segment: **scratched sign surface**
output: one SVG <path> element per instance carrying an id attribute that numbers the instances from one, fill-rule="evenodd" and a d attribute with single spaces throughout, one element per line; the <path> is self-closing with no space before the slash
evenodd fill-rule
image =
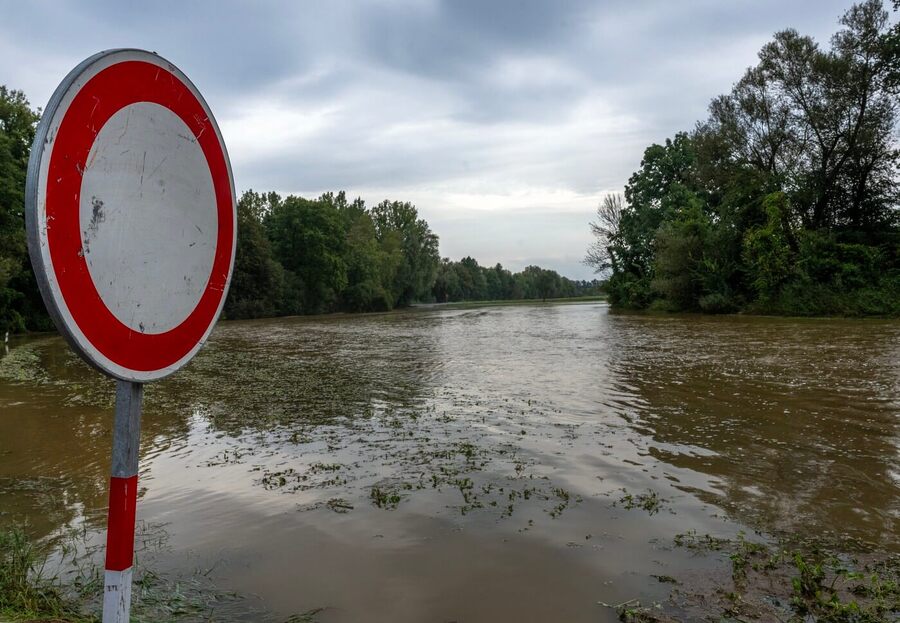
<path id="1" fill-rule="evenodd" d="M 175 66 L 154 54 L 136 50 L 116 50 L 92 56 L 70 73 L 53 95 L 40 122 L 29 165 L 26 204 L 29 249 L 44 300 L 59 329 L 86 360 L 108 374 L 128 381 L 145 382 L 169 375 L 187 362 L 199 350 L 217 319 L 225 299 L 233 265 L 236 229 L 235 197 L 230 165 L 222 137 L 208 106 L 194 86 Z"/>

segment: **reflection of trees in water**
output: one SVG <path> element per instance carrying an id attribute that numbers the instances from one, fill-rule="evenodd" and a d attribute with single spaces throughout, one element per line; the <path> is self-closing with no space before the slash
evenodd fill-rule
<path id="1" fill-rule="evenodd" d="M 813 529 L 878 541 L 881 546 L 897 547 L 900 503 L 894 479 L 898 472 L 897 397 L 892 391 L 897 373 L 899 327 L 888 323 L 840 321 L 624 316 L 612 315 L 609 322 L 617 338 L 609 367 L 620 385 L 635 396 L 629 418 L 633 429 L 650 438 L 650 453 L 662 462 L 711 476 L 713 491 L 693 491 L 702 499 L 766 529 Z"/>
<path id="2" fill-rule="evenodd" d="M 59 337 L 37 339 L 14 346 L 9 355 L 0 361 L 0 488 L 0 525 L 27 520 L 35 536 L 42 537 L 82 516 L 90 528 L 105 527 L 115 386 L 113 381 L 84 364 Z M 188 429 L 188 414 L 172 412 L 144 418 L 142 429 L 142 455 L 148 451 L 153 440 L 184 436 Z"/>
<path id="3" fill-rule="evenodd" d="M 247 431 L 268 432 L 278 427 L 306 426 L 365 417 L 380 408 L 412 407 L 424 400 L 424 390 L 435 370 L 433 329 L 409 316 L 389 315 L 339 319 L 258 321 L 220 324 L 213 339 L 191 364 L 169 379 L 150 385 L 145 393 L 141 454 L 158 453 L 188 437 L 194 413 L 202 413 L 216 429 L 234 436 Z M 0 404 L 5 407 L 0 426 L 0 525 L 27 519 L 36 536 L 44 536 L 83 515 L 90 528 L 105 526 L 115 383 L 82 363 L 59 337 L 24 342 L 0 362 Z"/>
<path id="4" fill-rule="evenodd" d="M 421 402 L 434 356 L 433 335 L 415 322 L 398 322 L 394 316 L 369 316 L 350 319 L 286 320 L 231 323 L 220 326 L 215 339 L 185 373 L 172 377 L 155 397 L 156 407 L 184 411 L 199 406 L 215 428 L 234 435 L 247 430 L 265 432 L 281 426 L 303 426 L 368 416 L 380 405 L 409 406 Z"/>

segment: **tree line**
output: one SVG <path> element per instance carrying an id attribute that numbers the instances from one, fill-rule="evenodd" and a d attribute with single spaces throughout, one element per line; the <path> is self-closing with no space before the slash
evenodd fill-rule
<path id="1" fill-rule="evenodd" d="M 224 317 L 236 319 L 343 311 L 352 312 L 385 311 L 419 302 L 568 297 L 596 292 L 597 282 L 574 282 L 553 271 L 531 266 L 516 275 L 498 265 L 482 269 L 472 257 L 455 263 L 439 255 L 438 238 L 411 203 L 386 200 L 369 208 L 362 199 L 349 200 L 344 192 L 326 193 L 315 199 L 249 191 L 242 194 L 237 203 L 238 233 L 233 277 L 224 308 Z M 51 330 L 53 326 L 45 310 L 28 257 L 24 221 L 24 188 L 29 153 L 39 116 L 22 93 L 0 85 L 0 331 Z"/>
<path id="2" fill-rule="evenodd" d="M 251 190 L 244 193 L 238 201 L 238 238 L 233 278 L 225 308 L 226 318 L 246 318 L 316 313 L 335 311 L 382 311 L 404 306 L 428 296 L 440 262 L 437 237 L 411 203 L 386 200 L 369 209 L 361 199 L 349 201 L 344 192 L 324 194 L 314 201 L 293 195 L 283 197 L 274 192 L 258 193 Z"/>
<path id="3" fill-rule="evenodd" d="M 605 197 L 591 226 L 595 239 L 585 261 L 607 276 L 610 301 L 616 307 L 717 313 L 739 311 L 802 315 L 900 315 L 900 242 L 898 116 L 900 101 L 900 29 L 879 0 L 867 0 L 848 9 L 827 49 L 792 29 L 781 31 L 760 50 L 758 64 L 748 69 L 730 92 L 712 100 L 708 116 L 692 130 L 646 148 L 639 169 L 630 177 L 623 194 Z"/>
<path id="4" fill-rule="evenodd" d="M 231 319 L 341 311 L 356 312 L 385 311 L 419 302 L 445 302 L 494 299 L 541 299 L 579 296 L 596 293 L 599 282 L 581 282 L 568 279 L 551 270 L 530 266 L 516 274 L 498 265 L 486 269 L 469 256 L 456 263 L 439 255 L 438 239 L 411 203 L 386 200 L 370 208 L 359 198 L 349 201 L 345 192 L 327 193 L 314 200 L 294 196 L 282 197 L 275 192 L 261 193 L 246 191 L 238 202 L 238 240 L 234 274 L 224 313 Z"/>
<path id="5" fill-rule="evenodd" d="M 513 273 L 500 264 L 490 267 L 480 266 L 474 258 L 466 257 L 456 263 L 445 257 L 441 262 L 432 291 L 435 302 L 502 300 L 521 300 L 565 298 L 603 295 L 603 283 L 599 280 L 572 280 L 560 275 L 555 271 L 532 265 L 517 273 Z"/>

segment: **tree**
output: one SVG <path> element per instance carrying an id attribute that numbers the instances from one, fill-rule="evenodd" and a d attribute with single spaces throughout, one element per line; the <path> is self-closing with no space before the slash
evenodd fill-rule
<path id="1" fill-rule="evenodd" d="M 467 256 L 462 259 L 455 267 L 457 272 L 460 291 L 460 294 L 463 300 L 481 300 L 486 298 L 487 285 L 485 276 L 482 269 L 474 258 Z"/>
<path id="2" fill-rule="evenodd" d="M 463 300 L 459 283 L 458 273 L 455 268 L 455 263 L 448 258 L 443 258 L 439 267 L 432 290 L 433 296 L 436 301 L 440 303 Z"/>
<path id="3" fill-rule="evenodd" d="M 231 319 L 265 317 L 277 315 L 281 309 L 284 284 L 283 268 L 272 256 L 271 245 L 261 222 L 279 201 L 274 193 L 264 195 L 248 190 L 242 195 L 237 204 L 237 219 L 238 225 L 235 263 L 228 297 L 224 309 L 226 317 Z"/>
<path id="4" fill-rule="evenodd" d="M 761 300 L 767 302 L 777 298 L 783 285 L 788 281 L 791 275 L 792 262 L 795 258 L 788 241 L 789 236 L 785 230 L 784 213 L 790 209 L 784 193 L 774 193 L 767 198 L 764 203 L 767 215 L 766 225 L 751 229 L 746 234 L 744 240 L 744 257 L 753 287 Z"/>
<path id="5" fill-rule="evenodd" d="M 603 200 L 597 208 L 597 220 L 590 223 L 591 231 L 596 240 L 589 248 L 584 261 L 588 265 L 592 267 L 599 273 L 613 268 L 616 262 L 616 245 L 624 203 L 623 195 L 617 194 L 610 194 L 605 196 Z"/>
<path id="6" fill-rule="evenodd" d="M 897 99 L 889 90 L 890 77 L 883 52 L 889 17 L 879 0 L 867 0 L 850 8 L 841 19 L 842 29 L 833 36 L 831 50 L 821 50 L 813 40 L 790 29 L 777 33 L 773 41 L 762 48 L 757 69 L 763 92 L 778 110 L 786 111 L 787 120 L 762 137 L 779 147 L 773 157 L 792 163 L 784 168 L 785 188 L 808 229 L 844 227 L 877 228 L 892 216 L 888 206 L 896 189 L 895 173 L 898 157 L 891 136 L 897 114 Z"/>
<path id="7" fill-rule="evenodd" d="M 300 293 L 298 297 L 302 310 L 296 310 L 297 298 L 288 304 L 288 312 L 316 313 L 328 310 L 334 306 L 340 292 L 347 285 L 346 264 L 343 257 L 346 244 L 340 216 L 334 206 L 324 202 L 314 201 L 291 195 L 275 206 L 265 219 L 265 224 L 275 257 L 285 269 L 285 289 Z"/>
<path id="8" fill-rule="evenodd" d="M 371 212 L 378 240 L 387 243 L 394 234 L 399 238 L 402 259 L 396 273 L 392 289 L 393 302 L 395 306 L 405 306 L 430 295 L 440 262 L 440 256 L 438 250 L 438 238 L 430 229 L 426 221 L 419 218 L 417 210 L 411 203 L 385 200 L 373 208 Z"/>
<path id="9" fill-rule="evenodd" d="M 640 169 L 631 176 L 625 190 L 625 202 L 614 206 L 619 209 L 615 232 L 610 231 L 609 239 L 598 240 L 607 250 L 613 272 L 609 281 L 610 301 L 616 305 L 641 308 L 648 306 L 653 299 L 652 285 L 655 271 L 654 246 L 657 231 L 663 223 L 674 218 L 685 194 L 694 192 L 696 155 L 693 141 L 687 133 L 681 133 L 661 145 L 652 145 L 645 150 Z"/>
<path id="10" fill-rule="evenodd" d="M 886 77 L 886 88 L 891 92 L 895 94 L 900 94 L 900 20 L 896 20 L 894 24 L 888 31 L 883 34 L 880 49 L 880 61 L 884 69 Z M 893 9 L 895 14 L 900 14 L 900 0 L 893 0 Z"/>
<path id="11" fill-rule="evenodd" d="M 347 286 L 341 295 L 343 307 L 349 311 L 383 311 L 391 309 L 393 304 L 390 289 L 400 256 L 381 247 L 376 237 L 374 224 L 369 213 L 363 210 L 356 213 L 347 233 L 345 262 L 347 266 Z"/>
<path id="12" fill-rule="evenodd" d="M 0 331 L 21 331 L 27 328 L 46 328 L 50 324 L 39 295 L 27 254 L 24 219 L 24 190 L 28 159 L 39 114 L 32 110 L 23 93 L 0 85 Z"/>
<path id="13" fill-rule="evenodd" d="M 538 295 L 541 299 L 545 301 L 549 298 L 554 298 L 559 296 L 561 282 L 560 277 L 555 271 L 544 269 L 539 269 L 535 283 Z"/>
<path id="14" fill-rule="evenodd" d="M 783 313 L 887 313 L 900 308 L 900 266 L 898 213 L 900 154 L 896 140 L 900 107 L 897 78 L 900 26 L 890 24 L 880 0 L 866 0 L 846 11 L 828 50 L 792 29 L 781 31 L 760 52 L 758 65 L 749 69 L 728 94 L 712 99 L 708 117 L 689 133 L 680 133 L 661 145 L 651 145 L 625 188 L 624 203 L 604 202 L 592 227 L 595 238 L 586 261 L 600 270 L 611 270 L 608 288 L 613 306 L 718 312 L 745 309 Z"/>
<path id="15" fill-rule="evenodd" d="M 664 223 L 657 229 L 654 241 L 655 255 L 654 277 L 651 284 L 653 291 L 661 295 L 668 308 L 676 311 L 696 309 L 699 305 L 699 298 L 703 295 L 700 274 L 709 228 L 709 221 L 703 210 L 703 205 L 696 195 L 680 187 L 678 194 L 683 203 L 677 208 L 677 215 Z"/>

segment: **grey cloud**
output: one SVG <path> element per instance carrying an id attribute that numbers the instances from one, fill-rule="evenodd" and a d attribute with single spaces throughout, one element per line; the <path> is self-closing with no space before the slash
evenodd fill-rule
<path id="1" fill-rule="evenodd" d="M 757 50 L 777 30 L 791 25 L 825 43 L 850 0 L 755 0 L 674 2 L 497 0 L 376 0 L 372 2 L 157 2 L 150 4 L 108 1 L 35 3 L 0 0 L 0 83 L 26 90 L 34 105 L 43 105 L 60 79 L 79 61 L 98 50 L 126 46 L 155 50 L 184 69 L 211 103 L 230 147 L 237 187 L 313 194 L 343 187 L 370 200 L 415 198 L 441 238 L 445 255 L 470 254 L 485 262 L 501 261 L 515 268 L 538 261 L 576 276 L 590 275 L 577 261 L 590 238 L 585 225 L 604 192 L 621 190 L 648 143 L 659 142 L 703 118 L 709 99 L 728 89 L 755 60 Z"/>
<path id="2" fill-rule="evenodd" d="M 535 0 L 510 0 L 491 2 L 467 0 L 417 5 L 379 5 L 377 10 L 367 11 L 366 20 L 370 26 L 362 34 L 366 52 L 378 61 L 396 69 L 412 72 L 428 78 L 466 80 L 477 74 L 498 54 L 511 51 L 543 51 L 555 48 L 554 43 L 568 36 L 576 35 L 585 3 L 563 2 L 554 3 Z"/>

